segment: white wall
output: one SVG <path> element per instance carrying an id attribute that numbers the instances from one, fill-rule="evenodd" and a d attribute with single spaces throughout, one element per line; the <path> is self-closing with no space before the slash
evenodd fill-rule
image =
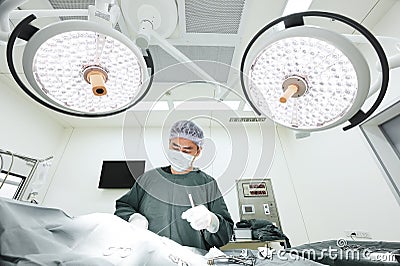
<path id="1" fill-rule="evenodd" d="M 69 142 L 50 186 L 44 202 L 45 205 L 60 207 L 74 215 L 97 211 L 104 212 L 114 212 L 114 200 L 128 190 L 111 189 L 103 190 L 97 188 L 103 159 L 104 160 L 146 159 L 146 170 L 169 164 L 163 153 L 163 146 L 165 141 L 161 138 L 161 128 L 146 128 L 144 133 L 140 128 L 75 128 L 72 133 Z M 226 133 L 213 130 L 211 134 L 209 129 L 205 128 L 206 137 L 211 135 L 217 147 L 217 155 L 214 163 L 203 170 L 216 178 L 220 185 L 222 192 L 232 198 L 228 204 L 234 218 L 238 221 L 237 202 L 234 180 L 243 176 L 254 176 L 251 172 L 252 167 L 246 167 L 246 163 L 232 162 L 241 165 L 235 175 L 226 176 L 227 168 L 231 162 L 230 157 L 226 151 L 232 150 L 231 141 L 226 138 Z M 248 154 L 250 162 L 255 162 L 257 153 L 252 149 Z M 261 136 L 249 137 L 263 144 Z M 203 157 L 208 151 L 205 146 Z M 267 171 L 270 163 L 266 163 Z"/>
<path id="2" fill-rule="evenodd" d="M 73 216 L 95 212 L 102 212 L 113 213 L 115 200 L 127 191 L 126 189 L 97 189 L 99 177 L 103 160 L 135 159 L 146 159 L 146 170 L 168 164 L 162 152 L 163 141 L 161 137 L 161 128 L 146 128 L 145 134 L 138 128 L 120 129 L 122 128 L 78 128 L 73 130 L 70 140 L 55 174 L 43 203 L 47 206 L 59 207 Z M 306 232 L 291 182 L 279 143 L 275 143 L 275 129 L 267 127 L 261 134 L 259 129 L 249 127 L 246 131 L 251 144 L 249 146 L 228 137 L 235 136 L 240 130 L 236 128 L 228 129 L 229 135 L 224 130 L 205 128 L 206 137 L 211 137 L 216 145 L 217 154 L 214 164 L 203 170 L 216 178 L 218 182 L 233 219 L 238 222 L 239 216 L 236 189 L 234 185 L 237 178 L 259 176 L 263 171 L 266 176 L 269 168 L 272 179 L 282 225 L 286 234 L 288 234 L 294 244 L 299 244 L 307 241 Z M 243 153 L 247 159 L 247 162 L 241 162 L 237 153 L 231 158 L 232 152 Z M 271 150 L 264 157 L 261 163 L 259 162 L 262 149 Z M 275 160 L 270 170 L 272 154 Z M 260 167 L 258 173 L 254 173 L 259 163 Z M 276 144 L 276 152 L 273 151 Z"/>
<path id="3" fill-rule="evenodd" d="M 291 132 L 283 129 L 279 130 L 291 177 L 298 196 L 308 232 L 310 241 L 318 241 L 326 239 L 337 239 L 344 236 L 344 230 L 362 230 L 370 232 L 374 239 L 389 240 L 400 240 L 400 232 L 397 227 L 400 222 L 400 208 L 381 173 L 358 128 L 345 132 L 339 128 L 319 133 L 315 133 L 308 139 L 296 140 Z"/>
<path id="4" fill-rule="evenodd" d="M 73 216 L 95 212 L 107 212 L 111 213 L 114 207 L 115 200 L 126 191 L 121 189 L 111 190 L 103 190 L 97 188 L 102 164 L 102 160 L 116 160 L 125 158 L 122 142 L 122 131 L 118 128 L 77 128 L 72 131 L 70 139 L 56 172 L 52 179 L 47 194 L 42 204 L 60 208 Z M 139 158 L 128 158 L 131 159 L 142 159 L 139 154 Z M 137 130 L 137 135 L 140 136 L 140 130 Z"/>
<path id="5" fill-rule="evenodd" d="M 375 239 L 390 240 L 400 239 L 395 228 L 400 220 L 397 204 L 382 176 L 358 128 L 345 132 L 340 128 L 314 134 L 308 139 L 296 140 L 292 132 L 279 127 L 276 136 L 273 130 L 266 130 L 263 135 L 254 127 L 247 131 L 249 143 L 235 139 L 240 129 L 234 128 L 229 129 L 229 134 L 216 128 L 205 128 L 206 136 L 212 138 L 216 146 L 217 156 L 213 164 L 204 170 L 217 179 L 234 221 L 239 221 L 236 192 L 233 185 L 235 178 L 261 176 L 263 171 L 255 171 L 259 163 L 265 174 L 272 178 L 283 230 L 289 237 L 294 245 L 327 239 L 336 239 L 344 236 L 344 230 L 356 229 L 369 231 Z M 60 208 L 72 215 L 77 215 L 94 212 L 113 212 L 115 200 L 128 190 L 109 190 L 97 189 L 102 160 L 135 159 L 146 159 L 146 170 L 168 164 L 161 150 L 164 144 L 161 128 L 146 128 L 145 132 L 138 128 L 75 128 L 72 133 L 43 204 Z M 271 159 L 259 160 L 261 150 L 272 150 L 274 158 L 271 166 Z M 242 162 L 240 156 L 230 160 L 234 151 L 239 151 L 245 155 L 246 162 Z"/>
<path id="6" fill-rule="evenodd" d="M 1 127 L 0 134 L 0 148 L 38 158 L 45 158 L 53 154 L 58 147 L 61 135 L 63 135 L 64 127 L 54 119 L 45 114 L 42 107 L 26 97 L 21 97 L 21 93 L 18 92 L 19 88 L 17 88 L 15 82 L 11 81 L 7 76 L 0 75 L 0 123 Z"/>
<path id="7" fill-rule="evenodd" d="M 54 166 L 50 169 L 49 174 L 50 176 L 54 171 L 57 163 L 60 157 L 60 153 L 63 147 L 63 142 L 66 137 L 64 127 L 54 119 L 46 114 L 41 107 L 26 96 L 21 93 L 14 82 L 6 75 L 0 75 L 0 123 L 1 127 L 0 134 L 0 149 L 6 150 L 33 158 L 44 159 L 54 155 Z"/>

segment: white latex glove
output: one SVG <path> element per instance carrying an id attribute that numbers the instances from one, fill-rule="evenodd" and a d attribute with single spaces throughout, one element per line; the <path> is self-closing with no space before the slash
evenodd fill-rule
<path id="1" fill-rule="evenodd" d="M 139 213 L 135 213 L 131 215 L 128 221 L 130 224 L 136 227 L 142 228 L 147 230 L 148 228 L 148 222 L 147 218 Z"/>
<path id="2" fill-rule="evenodd" d="M 211 233 L 215 233 L 218 231 L 219 227 L 219 220 L 217 216 L 213 213 L 208 210 L 204 205 L 200 205 L 193 207 L 182 213 L 181 217 L 183 218 L 181 219 L 186 219 L 190 224 L 193 229 L 198 230 L 206 229 Z"/>

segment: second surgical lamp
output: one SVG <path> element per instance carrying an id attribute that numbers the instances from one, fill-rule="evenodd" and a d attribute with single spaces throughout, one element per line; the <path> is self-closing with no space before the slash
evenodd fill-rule
<path id="1" fill-rule="evenodd" d="M 332 13 L 316 11 L 310 11 L 294 14 L 279 18 L 268 24 L 255 35 L 248 45 L 243 56 L 240 71 L 242 88 L 248 101 L 256 112 L 267 116 L 279 124 L 300 132 L 308 132 L 328 129 L 348 121 L 351 123 L 343 129 L 346 130 L 358 125 L 369 117 L 382 101 L 388 85 L 389 73 L 388 61 L 380 44 L 374 36 L 363 26 L 351 19 L 344 16 Z M 365 58 L 356 46 L 348 39 L 342 35 L 330 30 L 318 27 L 305 25 L 304 18 L 317 17 L 327 18 L 347 24 L 362 34 L 373 47 L 379 59 L 380 72 L 381 78 L 380 91 L 376 101 L 368 111 L 364 113 L 361 108 L 367 97 L 372 86 L 369 67 Z M 276 30 L 278 23 L 284 23 L 284 29 Z"/>

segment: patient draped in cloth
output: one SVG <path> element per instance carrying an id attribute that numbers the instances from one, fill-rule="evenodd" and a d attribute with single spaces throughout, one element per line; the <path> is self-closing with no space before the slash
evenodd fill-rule
<path id="1" fill-rule="evenodd" d="M 151 170 L 138 177 L 131 190 L 116 201 L 116 215 L 136 226 L 148 229 L 158 235 L 167 237 L 182 245 L 209 250 L 213 246 L 220 247 L 229 242 L 233 229 L 233 223 L 215 179 L 198 169 L 193 167 L 193 161 L 200 155 L 204 138 L 203 131 L 193 122 L 184 120 L 176 122 L 171 128 L 169 140 L 169 148 L 166 153 L 171 165 Z"/>

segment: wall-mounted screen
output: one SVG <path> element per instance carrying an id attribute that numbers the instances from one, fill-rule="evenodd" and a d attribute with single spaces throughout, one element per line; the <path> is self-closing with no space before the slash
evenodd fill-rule
<path id="1" fill-rule="evenodd" d="M 135 182 L 135 179 L 144 173 L 145 165 L 145 160 L 131 160 L 129 161 L 103 161 L 98 188 L 131 188 Z"/>

